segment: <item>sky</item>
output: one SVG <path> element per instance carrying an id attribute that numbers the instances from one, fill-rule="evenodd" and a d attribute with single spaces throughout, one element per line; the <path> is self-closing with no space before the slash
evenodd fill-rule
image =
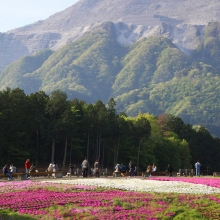
<path id="1" fill-rule="evenodd" d="M 30 24 L 40 20 L 43 20 L 56 13 L 57 12 L 61 11 L 71 6 L 77 2 L 79 0 L 0 0 L 0 32 L 4 32 Z"/>

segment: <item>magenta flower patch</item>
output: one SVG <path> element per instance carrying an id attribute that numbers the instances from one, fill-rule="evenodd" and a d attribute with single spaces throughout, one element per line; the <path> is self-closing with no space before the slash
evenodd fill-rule
<path id="1" fill-rule="evenodd" d="M 1 218 L 1 210 L 9 210 L 9 212 L 15 212 L 21 215 L 28 215 L 38 219 L 94 219 L 107 220 L 128 219 L 134 220 L 145 219 L 150 220 L 163 219 L 172 219 L 182 213 L 186 213 L 184 216 L 192 212 L 192 216 L 198 216 L 205 219 L 216 219 L 220 214 L 218 210 L 220 210 L 220 196 L 216 195 L 196 195 L 186 194 L 164 193 L 146 193 L 118 190 L 104 189 L 88 186 L 83 186 L 67 184 L 46 183 L 27 181 L 23 181 L 21 182 L 9 182 L 1 183 L 0 190 L 0 220 Z M 172 178 L 156 178 L 157 180 L 164 181 L 172 181 Z M 195 179 L 195 184 L 201 184 L 202 179 L 199 181 Z M 187 181 L 187 178 L 181 178 L 181 180 Z M 189 215 L 188 217 L 192 219 Z"/>

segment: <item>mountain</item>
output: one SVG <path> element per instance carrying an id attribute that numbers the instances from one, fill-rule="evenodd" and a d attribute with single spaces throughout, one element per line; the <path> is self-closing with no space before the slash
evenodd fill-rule
<path id="1" fill-rule="evenodd" d="M 220 67 L 219 63 L 220 49 L 220 23 L 216 22 L 209 23 L 204 30 L 204 38 L 199 41 L 199 45 L 195 51 L 190 55 L 183 53 L 170 39 L 163 37 L 154 37 L 144 38 L 130 45 L 121 45 L 117 40 L 117 29 L 113 22 L 106 22 L 92 32 L 86 34 L 81 38 L 54 51 L 47 49 L 40 51 L 33 55 L 28 55 L 9 65 L 0 73 L 0 90 L 4 90 L 7 86 L 13 88 L 19 87 L 24 90 L 27 94 L 40 90 L 44 90 L 48 93 L 58 88 L 66 92 L 70 99 L 76 97 L 84 100 L 88 102 L 94 102 L 100 99 L 106 103 L 112 96 L 116 101 L 118 111 L 123 111 L 129 115 L 135 115 L 141 112 L 148 112 L 157 115 L 161 114 L 165 112 L 169 112 L 181 117 L 186 123 L 204 125 L 215 135 L 220 136 L 219 130 L 220 120 L 219 114 L 220 110 L 219 102 L 220 86 Z"/>
<path id="2" fill-rule="evenodd" d="M 114 23 L 116 30 L 116 39 L 121 44 L 131 44 L 145 37 L 154 36 L 163 36 L 168 38 L 184 52 L 189 54 L 196 49 L 200 41 L 203 37 L 204 27 L 210 22 L 220 21 L 220 2 L 217 0 L 204 1 L 206 0 L 119 0 L 81 0 L 64 11 L 54 14 L 47 19 L 42 21 L 38 21 L 32 24 L 0 34 L 0 71 L 13 62 L 26 55 L 29 55 L 46 48 L 56 50 L 61 47 L 80 38 L 85 34 L 94 30 L 104 23 L 110 21 Z"/>
<path id="3" fill-rule="evenodd" d="M 43 21 L 38 21 L 32 24 L 0 34 L 0 90 L 8 87 L 12 88 L 21 87 L 27 94 L 42 90 L 48 93 L 56 89 L 65 90 L 69 98 L 77 97 L 88 102 L 94 102 L 99 99 L 106 102 L 112 97 L 116 100 L 118 111 L 123 111 L 129 115 L 135 115 L 140 112 L 147 112 L 157 115 L 165 112 L 169 112 L 181 117 L 187 123 L 205 125 L 215 136 L 220 136 L 219 128 L 220 124 L 219 85 L 220 66 L 219 62 L 220 54 L 220 1 L 216 0 L 205 1 L 189 0 L 114 0 L 110 1 L 104 0 L 80 0 L 79 2 L 61 12 L 57 13 Z"/>

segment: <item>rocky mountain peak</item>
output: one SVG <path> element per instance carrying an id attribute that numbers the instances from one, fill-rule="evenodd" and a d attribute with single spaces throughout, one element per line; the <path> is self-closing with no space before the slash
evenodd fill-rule
<path id="1" fill-rule="evenodd" d="M 202 38 L 202 31 L 209 21 L 220 21 L 220 0 L 214 0 L 207 1 L 203 0 L 119 0 L 81 0 L 64 11 L 55 14 L 43 21 L 38 21 L 32 24 L 0 34 L 0 71 L 9 64 L 26 55 L 34 53 L 44 48 L 49 48 L 55 50 L 70 42 L 77 40 L 86 33 L 90 32 L 104 23 L 109 22 L 114 23 L 108 27 L 112 29 L 114 24 L 116 32 L 116 39 L 122 44 L 130 44 L 144 37 L 155 35 L 165 36 L 169 38 L 184 52 L 189 53 L 196 48 Z"/>

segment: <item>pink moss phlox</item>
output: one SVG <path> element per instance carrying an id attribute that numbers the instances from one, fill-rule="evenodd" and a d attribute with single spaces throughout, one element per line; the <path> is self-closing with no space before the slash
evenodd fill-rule
<path id="1" fill-rule="evenodd" d="M 161 215 L 163 212 L 166 217 L 171 219 L 176 215 L 172 212 L 166 212 L 170 205 L 170 202 L 175 198 L 180 204 L 185 205 L 198 210 L 206 207 L 206 204 L 201 204 L 198 200 L 208 199 L 220 204 L 220 198 L 214 196 L 204 195 L 198 196 L 181 194 L 177 196 L 170 193 L 163 196 L 157 196 L 152 194 L 117 190 L 109 190 L 97 191 L 93 188 L 81 186 L 76 186 L 64 184 L 44 183 L 28 181 L 23 181 L 22 184 L 13 182 L 1 184 L 0 189 L 4 192 L 0 193 L 0 209 L 10 209 L 19 213 L 31 215 L 41 219 L 51 218 L 54 219 L 62 219 L 66 218 L 71 219 L 82 219 L 86 217 L 102 220 L 111 220 L 124 219 L 137 220 L 142 219 L 153 220 L 158 219 L 154 216 Z M 153 178 L 157 180 L 166 181 L 166 178 Z M 169 181 L 174 180 L 176 181 L 175 178 L 168 178 Z M 196 182 L 201 185 L 201 181 L 198 183 L 195 177 L 195 184 Z M 187 178 L 183 181 L 183 182 L 187 182 Z M 194 178 L 188 178 L 191 180 Z M 184 180 L 184 178 L 179 179 Z"/>
<path id="2" fill-rule="evenodd" d="M 98 219 L 141 219 L 146 217 L 144 216 L 148 216 L 147 220 L 148 219 L 154 219 L 155 214 L 161 212 L 164 207 L 165 209 L 165 204 L 161 203 L 160 209 L 151 209 L 148 204 L 154 196 L 152 195 L 134 192 L 115 190 L 91 191 L 76 191 L 72 192 L 68 191 L 55 191 L 46 189 L 48 186 L 52 187 L 59 186 L 51 184 L 52 185 L 34 183 L 31 187 L 31 181 L 27 182 L 24 182 L 25 187 L 14 184 L 19 187 L 12 192 L 6 192 L 0 194 L 0 208 L 6 209 L 10 209 L 16 211 L 21 214 L 26 214 L 36 216 L 36 215 L 43 216 L 48 214 L 49 215 L 56 219 L 65 217 L 71 217 L 73 219 L 80 213 L 86 212 L 89 214 L 97 216 Z M 60 213 L 56 211 L 51 214 L 48 209 L 51 205 L 64 206 L 67 204 L 73 204 L 78 205 L 79 209 L 73 209 L 67 213 Z M 123 208 L 123 206 L 114 206 L 113 204 L 114 198 L 118 198 L 124 202 L 130 204 L 134 204 L 140 201 L 143 205 L 143 207 L 135 208 Z M 100 208 L 104 208 L 106 211 L 100 211 Z M 60 185 L 61 189 L 66 187 Z M 88 207 L 93 207 L 92 209 L 88 209 Z M 110 206 L 112 209 L 108 210 Z M 85 210 L 82 208 L 85 207 Z"/>

